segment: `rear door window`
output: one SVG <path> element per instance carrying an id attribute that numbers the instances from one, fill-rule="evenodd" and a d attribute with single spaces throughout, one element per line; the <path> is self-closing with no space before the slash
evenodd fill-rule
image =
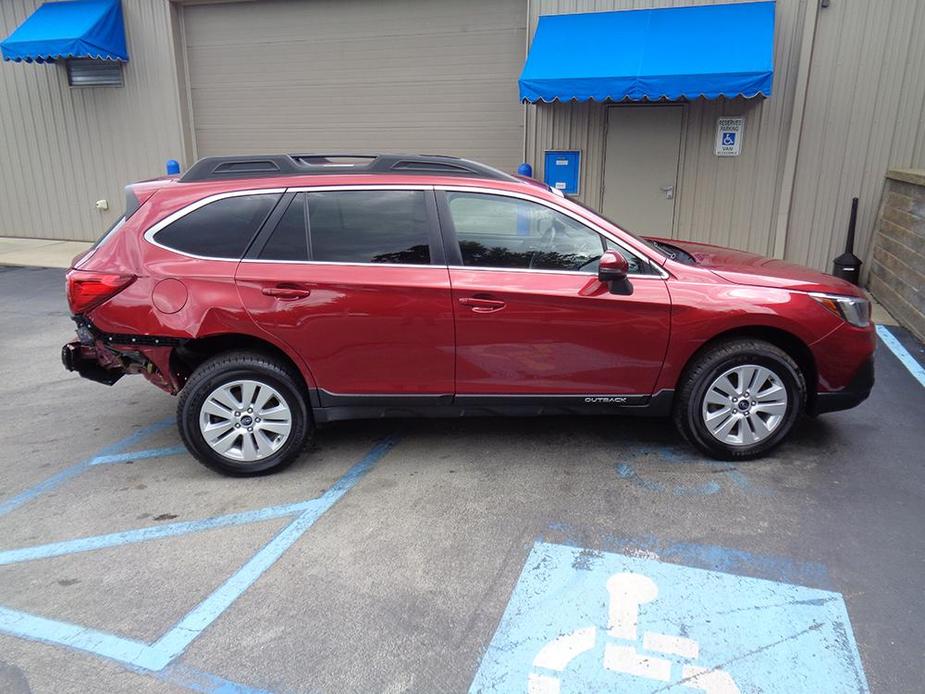
<path id="1" fill-rule="evenodd" d="M 211 258 L 239 259 L 244 253 L 253 238 L 265 221 L 280 198 L 279 194 L 264 194 L 238 195 L 220 199 L 192 211 L 158 231 L 153 238 L 157 243 L 183 253 Z"/>
<path id="2" fill-rule="evenodd" d="M 429 223 L 425 191 L 410 190 L 350 190 L 338 191 L 310 192 L 306 194 L 309 212 L 309 251 L 312 260 L 327 262 L 402 264 L 426 265 L 431 263 Z"/>

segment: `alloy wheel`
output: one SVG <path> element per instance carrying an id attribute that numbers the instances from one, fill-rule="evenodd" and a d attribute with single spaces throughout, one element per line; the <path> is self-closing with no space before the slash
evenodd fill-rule
<path id="1" fill-rule="evenodd" d="M 284 445 L 292 429 L 292 412 L 282 395 L 270 385 L 254 380 L 233 380 L 214 389 L 204 401 L 200 411 L 199 423 L 200 431 L 206 443 L 217 453 L 232 460 L 244 462 L 255 462 L 263 459 L 274 453 Z"/>
<path id="2" fill-rule="evenodd" d="M 746 364 L 728 369 L 717 377 L 706 390 L 701 409 L 704 424 L 713 437 L 726 445 L 735 446 L 749 446 L 763 441 L 770 437 L 783 421 L 788 409 L 788 395 L 782 379 L 772 370 L 760 365 Z"/>

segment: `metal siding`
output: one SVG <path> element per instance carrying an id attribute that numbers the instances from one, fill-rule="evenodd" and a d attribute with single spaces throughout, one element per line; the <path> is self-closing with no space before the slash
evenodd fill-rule
<path id="1" fill-rule="evenodd" d="M 925 81 L 921 77 L 925 64 L 925 3 L 908 0 L 879 0 L 875 3 L 841 0 L 819 12 L 785 253 L 786 258 L 825 270 L 842 247 L 852 195 L 861 196 L 857 252 L 861 257 L 869 256 L 871 232 L 887 167 L 925 167 Z M 674 236 L 731 246 L 766 254 L 772 253 L 800 55 L 806 0 L 778 0 L 776 10 L 774 95 L 767 100 L 699 100 L 686 104 Z M 542 104 L 528 107 L 527 156 L 542 177 L 542 152 L 551 148 L 577 148 L 585 150 L 582 201 L 598 208 L 601 203 L 600 173 L 603 169 L 604 105 Z M 708 4 L 683 0 L 530 0 L 530 36 L 540 15 L 546 14 Z M 716 117 L 746 114 L 743 155 L 737 158 L 716 158 L 713 153 Z"/>
<path id="2" fill-rule="evenodd" d="M 812 61 L 804 124 L 800 145 L 785 257 L 823 269 L 830 269 L 832 259 L 843 251 L 852 196 L 860 199 L 855 253 L 869 263 L 873 230 L 887 169 L 892 168 L 925 168 L 925 109 L 925 80 L 921 79 L 925 68 L 925 3 L 908 0 L 879 0 L 875 3 L 845 0 L 820 11 Z"/>
<path id="3" fill-rule="evenodd" d="M 169 50 L 169 3 L 144 0 L 122 0 L 130 60 L 124 67 L 124 87 L 69 88 L 64 64 L 46 65 L 0 62 L 0 151 L 4 165 L 0 169 L 0 235 L 55 239 L 94 240 L 122 213 L 124 183 L 162 174 L 165 159 L 182 157 L 174 67 Z M 7 36 L 41 4 L 41 0 L 5 0 L 0 3 L 0 35 Z M 111 208 L 105 213 L 95 209 L 94 202 L 107 198 Z"/>
<path id="4" fill-rule="evenodd" d="M 309 2 L 269 0 L 264 2 L 190 6 L 183 9 L 191 101 L 198 154 L 315 151 L 386 151 L 437 152 L 469 157 L 513 171 L 521 160 L 523 126 L 516 82 L 523 59 L 526 21 L 524 0 L 480 0 L 476 2 L 405 0 L 313 0 Z"/>
<path id="5" fill-rule="evenodd" d="M 243 84 L 258 96 L 243 105 L 227 94 L 236 85 L 190 86 L 188 96 L 182 61 L 190 57 L 181 49 L 179 87 L 167 1 L 123 0 L 131 61 L 125 66 L 125 88 L 68 88 L 63 65 L 0 64 L 0 235 L 91 241 L 116 218 L 122 207 L 122 184 L 160 174 L 166 158 L 179 158 L 188 164 L 195 137 L 201 137 L 199 153 L 317 148 L 426 149 L 454 152 L 511 168 L 521 159 L 521 107 L 516 104 L 516 77 L 522 63 L 525 0 L 472 3 L 415 3 L 413 0 L 189 5 L 180 12 L 209 17 L 192 31 L 190 53 L 202 42 L 201 62 L 190 61 L 190 78 L 220 74 L 218 58 L 235 67 L 225 73 L 240 79 L 250 64 L 231 48 L 241 13 L 251 12 L 249 30 L 261 29 L 269 48 L 300 43 L 306 52 L 297 58 L 274 62 L 259 50 L 249 55 L 264 69 L 257 82 L 281 69 L 290 85 L 311 86 L 304 37 L 310 37 L 337 60 L 325 60 L 336 72 L 322 72 L 317 100 L 299 99 L 293 104 L 265 100 L 259 84 Z M 866 257 L 885 171 L 889 167 L 925 167 L 925 4 L 914 0 L 841 0 L 820 11 L 790 211 L 786 257 L 826 269 L 832 256 L 841 251 L 851 196 L 861 196 L 857 254 Z M 774 96 L 765 101 L 700 102 L 686 104 L 674 235 L 769 253 L 771 250 L 807 0 L 777 0 Z M 582 149 L 582 201 L 600 207 L 604 158 L 605 107 L 597 104 L 552 104 L 526 108 L 526 153 L 542 177 L 542 151 L 551 148 Z M 528 0 L 531 37 L 539 14 L 687 5 L 687 0 Z M 748 113 L 743 156 L 719 161 L 712 153 L 715 118 L 722 114 Z M 40 0 L 0 1 L 0 32 L 7 35 L 40 4 Z M 412 105 L 398 88 L 421 83 L 427 96 Z M 310 21 L 282 21 L 274 6 L 287 10 L 287 18 L 323 7 Z M 181 121 L 197 116 L 189 141 L 183 142 Z M 330 82 L 367 88 L 364 100 Z M 103 214 L 92 203 L 106 197 L 112 208 Z M 375 80 L 361 78 L 374 62 Z M 389 35 L 388 50 L 375 37 Z"/>
<path id="6" fill-rule="evenodd" d="M 798 50 L 804 7 L 798 0 L 778 0 L 776 20 L 774 95 L 769 99 L 698 100 L 685 103 L 674 226 L 670 236 L 733 246 L 762 253 L 770 252 L 786 140 L 785 136 L 792 109 L 796 62 L 791 55 Z M 589 185 L 583 187 L 582 202 L 600 208 L 603 199 L 602 182 L 605 134 L 606 110 L 618 105 L 556 103 L 529 106 L 527 159 L 537 166 L 537 176 L 542 176 L 542 154 L 545 149 L 570 147 L 585 150 L 582 175 Z M 679 0 L 531 0 L 531 35 L 541 14 L 683 6 L 693 4 Z M 717 117 L 745 114 L 746 122 L 742 155 L 734 158 L 717 158 L 713 152 Z M 716 0 L 715 5 L 728 0 Z"/>

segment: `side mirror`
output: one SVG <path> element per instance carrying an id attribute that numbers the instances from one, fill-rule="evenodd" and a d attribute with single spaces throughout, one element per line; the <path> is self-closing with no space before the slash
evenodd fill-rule
<path id="1" fill-rule="evenodd" d="M 601 283 L 609 284 L 611 294 L 632 295 L 632 285 L 627 278 L 629 270 L 628 262 L 618 251 L 608 250 L 601 255 L 598 268 L 598 278 Z"/>

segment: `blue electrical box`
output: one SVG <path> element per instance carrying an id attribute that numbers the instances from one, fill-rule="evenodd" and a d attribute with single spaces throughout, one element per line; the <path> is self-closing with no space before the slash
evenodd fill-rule
<path id="1" fill-rule="evenodd" d="M 578 195 L 579 189 L 580 150 L 547 150 L 545 153 L 544 182 L 551 187 L 556 189 L 567 195 Z"/>

